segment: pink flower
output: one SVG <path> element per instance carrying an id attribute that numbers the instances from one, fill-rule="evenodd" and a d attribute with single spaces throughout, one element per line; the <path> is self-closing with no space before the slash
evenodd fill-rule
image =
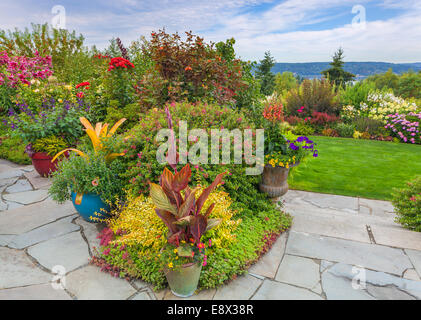
<path id="1" fill-rule="evenodd" d="M 104 255 L 108 255 L 110 253 L 111 249 L 109 248 L 108 248 L 104 250 L 103 253 Z"/>
<path id="2" fill-rule="evenodd" d="M 414 196 L 413 195 L 410 199 L 410 201 L 416 202 L 414 201 L 416 201 L 416 197 Z"/>

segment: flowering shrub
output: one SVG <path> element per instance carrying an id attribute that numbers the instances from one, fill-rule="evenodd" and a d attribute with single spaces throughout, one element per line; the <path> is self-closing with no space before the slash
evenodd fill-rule
<path id="1" fill-rule="evenodd" d="M 6 85 L 12 87 L 16 87 L 21 84 L 31 85 L 31 79 L 44 79 L 53 74 L 52 73 L 51 56 L 47 56 L 43 57 L 36 51 L 33 58 L 25 56 L 9 56 L 7 52 L 5 51 L 0 52 L 0 85 Z"/>
<path id="2" fill-rule="evenodd" d="M 397 113 L 388 115 L 386 118 L 386 123 L 385 128 L 391 130 L 401 141 L 410 143 L 415 144 L 421 144 L 421 129 L 420 125 L 421 121 L 421 113 L 415 113 L 411 112 L 407 114 L 401 114 Z"/>
<path id="3" fill-rule="evenodd" d="M 9 117 L 2 122 L 13 130 L 12 134 L 20 137 L 25 143 L 32 143 L 41 138 L 52 136 L 61 137 L 67 141 L 69 145 L 75 144 L 76 140 L 83 135 L 82 126 L 79 121 L 79 117 L 89 114 L 90 107 L 86 105 L 80 100 L 75 104 L 65 101 L 60 103 L 53 99 L 46 101 L 39 107 L 37 112 L 32 111 L 27 104 L 23 103 L 18 104 L 17 107 L 20 113 L 15 112 L 12 108 L 9 111 Z"/>
<path id="4" fill-rule="evenodd" d="M 320 112 L 314 111 L 313 112 L 310 117 L 307 118 L 307 122 L 308 120 L 313 126 L 317 127 L 321 127 L 323 128 L 327 126 L 337 122 L 339 119 L 338 117 L 334 115 L 330 115 L 324 112 Z"/>
<path id="5" fill-rule="evenodd" d="M 375 91 L 368 94 L 367 101 L 362 103 L 358 106 L 351 106 L 353 105 L 344 106 L 341 113 L 341 117 L 345 120 L 349 121 L 358 116 L 366 117 L 386 123 L 388 115 L 397 113 L 404 114 L 411 112 L 416 112 L 418 108 L 416 104 L 395 96 L 391 93 L 388 93 Z"/>
<path id="6" fill-rule="evenodd" d="M 397 216 L 395 220 L 406 228 L 417 231 L 421 231 L 421 176 L 417 176 L 415 179 L 407 183 L 407 185 L 403 188 L 396 190 L 393 196 L 392 202 L 395 208 L 395 212 Z"/>
<path id="7" fill-rule="evenodd" d="M 124 147 L 126 154 L 125 159 L 128 163 L 127 175 L 131 182 L 133 190 L 137 193 L 147 193 L 149 189 L 148 181 L 157 181 L 164 166 L 156 162 L 156 153 L 160 143 L 154 139 L 158 131 L 163 128 L 167 128 L 167 120 L 165 114 L 162 110 L 156 108 L 148 110 L 142 117 L 137 125 L 130 130 L 127 135 L 131 137 L 124 141 Z M 241 130 L 252 127 L 242 112 L 236 112 L 230 108 L 222 107 L 213 104 L 199 103 L 192 104 L 186 103 L 176 103 L 168 105 L 170 111 L 172 116 L 174 129 L 177 138 L 179 130 L 179 120 L 186 121 L 189 129 L 199 128 L 203 128 L 209 131 L 213 128 L 221 129 L 224 128 L 230 130 L 237 128 Z M 192 168 L 194 175 L 206 176 L 206 179 L 210 179 L 209 171 L 214 171 L 213 167 L 217 168 L 223 171 L 227 169 L 225 166 L 201 165 L 196 168 Z M 191 145 L 195 142 L 190 142 Z"/>
<path id="8" fill-rule="evenodd" d="M 13 101 L 17 104 L 22 101 L 24 101 L 32 111 L 37 112 L 39 108 L 43 103 L 45 101 L 49 101 L 54 100 L 60 103 L 67 101 L 73 103 L 77 103 L 77 99 L 75 88 L 73 85 L 58 82 L 56 76 L 51 76 L 47 78 L 47 81 L 41 81 L 37 79 L 31 79 L 31 86 L 19 86 L 16 91 L 16 95 L 13 97 Z"/>
<path id="9" fill-rule="evenodd" d="M 265 108 L 263 112 L 263 117 L 268 120 L 271 121 L 279 121 L 283 122 L 284 120 L 283 109 L 283 105 L 281 104 L 268 104 Z"/>

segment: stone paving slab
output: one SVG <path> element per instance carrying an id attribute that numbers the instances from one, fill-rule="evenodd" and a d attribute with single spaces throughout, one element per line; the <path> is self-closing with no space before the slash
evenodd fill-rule
<path id="1" fill-rule="evenodd" d="M 66 277 L 66 288 L 80 300 L 112 300 L 127 299 L 135 294 L 136 290 L 132 287 L 128 281 L 110 276 L 108 273 L 101 272 L 99 268 L 95 266 L 90 265 L 72 272 Z"/>
<path id="2" fill-rule="evenodd" d="M 48 223 L 55 221 L 60 218 L 74 214 L 76 211 L 73 206 L 73 204 L 69 201 L 62 205 L 57 204 L 51 200 L 47 200 L 42 202 L 3 212 L 0 212 L 0 234 L 19 234 L 24 233 Z"/>
<path id="3" fill-rule="evenodd" d="M 100 232 L 105 226 L 105 224 L 99 223 L 91 223 L 86 221 L 81 217 L 79 216 L 75 221 L 75 223 L 83 228 L 83 233 L 85 236 L 88 242 L 89 247 L 92 253 L 93 253 L 94 247 L 99 248 L 100 244 L 100 239 L 96 238 Z"/>
<path id="4" fill-rule="evenodd" d="M 294 218 L 291 230 L 299 232 L 303 232 L 320 235 L 368 243 L 371 243 L 370 239 L 368 235 L 365 222 L 354 222 L 354 218 L 339 216 L 327 216 L 313 215 L 310 213 L 295 213 L 292 214 Z"/>
<path id="5" fill-rule="evenodd" d="M 249 272 L 255 274 L 265 277 L 273 279 L 275 276 L 283 256 L 285 250 L 288 233 L 284 232 L 286 233 L 281 234 L 270 250 L 253 265 L 249 268 Z"/>
<path id="6" fill-rule="evenodd" d="M 401 228 L 387 228 L 373 225 L 371 227 L 376 243 L 387 246 L 420 250 L 421 250 L 421 232 L 415 232 L 411 231 Z"/>
<path id="7" fill-rule="evenodd" d="M 24 173 L 25 178 L 27 178 L 31 184 L 35 189 L 48 189 L 51 185 L 52 183 L 50 179 L 49 178 L 41 177 L 35 170 L 33 171 Z"/>
<path id="8" fill-rule="evenodd" d="M 143 291 L 138 293 L 129 300 L 152 300 L 152 299 L 148 294 L 146 291 Z"/>
<path id="9" fill-rule="evenodd" d="M 27 256 L 23 251 L 1 247 L 0 248 L 0 289 L 12 288 L 17 287 L 39 284 L 47 283 L 52 280 L 53 275 L 43 271 L 37 267 L 35 265 Z"/>
<path id="10" fill-rule="evenodd" d="M 343 278 L 332 274 L 328 272 L 322 273 L 322 284 L 324 292 L 328 300 L 375 300 L 375 298 L 362 289 L 354 289 L 352 286 L 352 280 Z"/>
<path id="11" fill-rule="evenodd" d="M 407 255 L 412 263 L 419 277 L 421 277 L 421 251 L 414 250 L 408 249 L 406 249 L 404 250 Z"/>
<path id="12" fill-rule="evenodd" d="M 336 210 L 340 210 L 345 211 L 351 213 L 357 213 L 359 208 L 358 202 L 358 198 L 338 195 L 326 194 L 293 190 L 295 191 L 291 197 L 305 200 L 305 201 L 314 205 L 320 208 L 328 208 Z M 286 197 L 286 200 L 291 198 Z"/>
<path id="13" fill-rule="evenodd" d="M 6 289 L 0 290 L 0 300 L 71 300 L 71 297 L 63 290 L 57 290 L 52 288 L 51 284 L 43 284 L 39 285 L 35 285 L 16 288 Z"/>
<path id="14" fill-rule="evenodd" d="M 25 179 L 22 179 L 18 180 L 12 185 L 6 188 L 5 191 L 7 193 L 15 193 L 29 191 L 33 190 L 33 189 L 30 183 Z"/>
<path id="15" fill-rule="evenodd" d="M 250 299 L 262 283 L 263 281 L 254 277 L 250 275 L 245 275 L 240 277 L 217 289 L 216 293 L 213 300 L 246 300 Z"/>
<path id="16" fill-rule="evenodd" d="M 323 287 L 326 293 L 327 288 L 325 286 L 324 276 L 328 274 L 347 281 L 349 286 L 355 291 L 360 291 L 352 288 L 352 280 L 357 276 L 361 279 L 363 279 L 366 284 L 370 284 L 379 287 L 393 286 L 406 293 L 419 299 L 421 298 L 421 281 L 415 281 L 406 279 L 390 274 L 382 272 L 364 269 L 347 264 L 338 263 L 325 271 L 322 276 Z"/>
<path id="17" fill-rule="evenodd" d="M 370 269 L 387 272 L 401 276 L 405 270 L 413 267 L 408 258 L 401 249 L 392 248 L 378 245 L 364 243 L 353 241 L 295 232 L 291 231 L 289 237 L 286 250 L 287 254 L 320 259 L 363 266 Z"/>
<path id="18" fill-rule="evenodd" d="M 390 202 L 386 201 L 377 200 L 369 199 L 359 198 L 359 206 L 362 207 L 369 208 L 369 214 L 382 216 L 393 215 L 394 209 L 393 205 Z"/>
<path id="19" fill-rule="evenodd" d="M 319 270 L 320 268 L 319 264 L 312 259 L 289 255 L 285 255 L 280 266 L 277 274 L 275 279 L 277 281 L 309 289 L 313 289 L 320 281 L 320 274 Z"/>
<path id="20" fill-rule="evenodd" d="M 59 265 L 64 267 L 66 272 L 67 273 L 80 267 L 88 264 L 90 260 L 90 257 L 87 244 L 86 243 L 79 232 L 73 232 L 62 236 L 48 240 L 33 246 L 28 249 L 28 254 L 38 261 L 41 265 L 50 270 L 52 270 L 54 266 Z"/>
<path id="21" fill-rule="evenodd" d="M 0 181 L 2 181 L 6 179 L 17 178 L 21 177 L 24 173 L 24 171 L 17 169 L 10 169 L 12 170 L 8 170 L 0 172 Z"/>
<path id="22" fill-rule="evenodd" d="M 45 200 L 48 196 L 48 190 L 35 190 L 31 191 L 28 191 L 15 193 L 7 194 L 3 194 L 3 199 L 7 200 L 8 201 L 19 203 L 25 205 L 31 204 Z"/>
<path id="23" fill-rule="evenodd" d="M 368 284 L 367 287 L 367 292 L 378 300 L 416 300 L 415 298 L 408 294 L 400 290 L 394 286 L 389 286 L 381 287 L 375 286 Z"/>
<path id="24" fill-rule="evenodd" d="M 15 237 L 15 235 L 0 235 L 0 246 L 7 246 Z"/>
<path id="25" fill-rule="evenodd" d="M 22 249 L 47 240 L 58 237 L 71 232 L 77 231 L 81 228 L 79 226 L 72 223 L 72 220 L 77 216 L 75 215 L 68 217 L 64 218 L 52 223 L 43 226 L 32 230 L 26 233 L 16 236 L 9 242 L 8 247 L 18 249 Z"/>
<path id="26" fill-rule="evenodd" d="M 270 280 L 265 280 L 262 285 L 257 292 L 253 297 L 252 300 L 322 300 L 322 297 L 308 290 L 300 288 L 290 285 Z"/>
<path id="27" fill-rule="evenodd" d="M 212 300 L 214 295 L 215 295 L 216 289 L 210 289 L 206 290 L 202 290 L 190 297 L 186 298 L 181 298 L 174 295 L 170 290 L 166 290 L 164 295 L 163 300 Z"/>

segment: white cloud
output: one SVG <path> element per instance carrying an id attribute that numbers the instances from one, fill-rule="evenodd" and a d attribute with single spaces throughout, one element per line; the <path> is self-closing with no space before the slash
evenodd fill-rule
<path id="1" fill-rule="evenodd" d="M 244 59 L 259 60 L 265 51 L 270 50 L 278 62 L 328 61 L 335 50 L 340 46 L 344 47 L 347 61 L 375 61 L 408 62 L 421 61 L 421 18 L 421 2 L 416 0 L 385 0 L 380 3 L 378 0 L 361 0 L 357 3 L 353 0 L 223 0 L 215 1 L 193 0 L 163 0 L 147 1 L 125 0 L 104 0 L 84 5 L 83 0 L 63 1 L 67 14 L 67 27 L 85 35 L 88 44 L 95 44 L 99 47 L 106 47 L 110 38 L 119 36 L 126 44 L 142 35 L 147 35 L 153 30 L 165 27 L 168 32 L 191 30 L 205 37 L 205 40 L 220 41 L 232 37 L 237 40 L 236 47 L 238 54 Z M 30 21 L 41 23 L 51 21 L 51 1 L 38 1 L 36 5 L 28 0 L 17 0 L 9 3 L 0 2 L 0 29 L 28 26 Z M 356 4 L 368 5 L 375 4 L 391 10 L 398 9 L 400 16 L 388 19 L 367 22 L 365 31 L 351 28 L 351 21 L 344 21 L 343 25 L 317 31 L 311 31 L 311 26 L 317 23 L 326 22 L 342 16 L 350 17 L 352 7 Z M 299 31 L 303 27 L 308 31 Z M 258 11 L 252 10 L 256 6 Z"/>

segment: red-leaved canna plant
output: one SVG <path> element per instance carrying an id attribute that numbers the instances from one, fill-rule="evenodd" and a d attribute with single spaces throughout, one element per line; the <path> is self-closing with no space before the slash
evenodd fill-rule
<path id="1" fill-rule="evenodd" d="M 188 164 L 179 171 L 173 174 L 169 169 L 165 168 L 160 178 L 160 184 L 150 183 L 150 195 L 156 207 L 156 213 L 163 221 L 168 228 L 168 243 L 176 246 L 178 255 L 184 257 L 192 257 L 192 247 L 188 245 L 180 245 L 181 242 L 188 243 L 192 238 L 198 246 L 201 242 L 201 238 L 204 233 L 220 224 L 221 219 L 208 219 L 214 207 L 214 203 L 210 205 L 204 214 L 201 213 L 203 205 L 210 194 L 222 181 L 225 172 L 218 175 L 212 183 L 208 187 L 204 189 L 200 196 L 196 199 L 196 194 L 200 188 L 190 189 L 188 185 L 192 172 Z"/>

